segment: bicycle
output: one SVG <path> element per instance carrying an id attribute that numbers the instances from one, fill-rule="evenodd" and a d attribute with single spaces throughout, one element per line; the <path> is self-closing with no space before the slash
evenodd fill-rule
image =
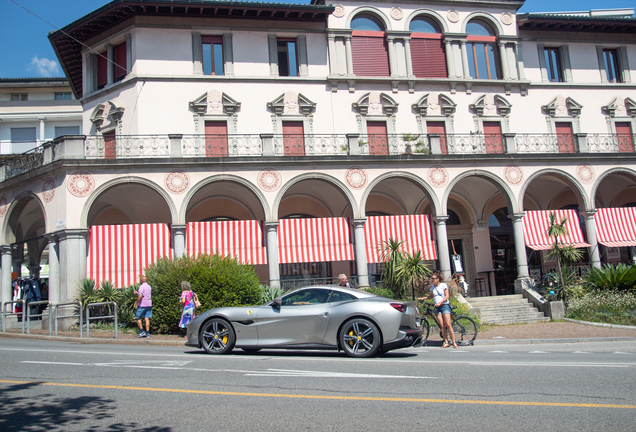
<path id="1" fill-rule="evenodd" d="M 451 315 L 452 327 L 455 334 L 455 339 L 458 346 L 466 346 L 473 345 L 478 333 L 478 329 L 476 324 L 472 318 L 462 315 L 457 315 L 454 310 L 457 307 L 451 305 Z M 430 331 L 430 323 L 426 316 L 430 316 L 437 323 L 436 317 L 434 313 L 434 305 L 423 301 L 419 301 L 420 304 L 424 304 L 427 306 L 426 310 L 421 316 L 421 324 L 424 331 L 421 341 L 422 346 L 427 341 Z M 443 337 L 440 328 L 440 337 Z"/>

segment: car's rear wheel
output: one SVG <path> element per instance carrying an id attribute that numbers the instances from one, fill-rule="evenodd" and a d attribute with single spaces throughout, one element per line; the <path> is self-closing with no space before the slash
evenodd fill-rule
<path id="1" fill-rule="evenodd" d="M 348 356 L 362 358 L 367 357 L 371 357 L 377 354 L 381 345 L 381 337 L 380 332 L 376 325 L 367 319 L 359 318 L 355 318 L 346 322 L 341 329 L 339 336 L 340 345 Z"/>
<path id="2" fill-rule="evenodd" d="M 235 334 L 233 329 L 227 321 L 221 318 L 213 318 L 204 324 L 200 333 L 201 343 L 205 351 L 209 354 L 225 354 L 231 352 L 235 344 Z"/>

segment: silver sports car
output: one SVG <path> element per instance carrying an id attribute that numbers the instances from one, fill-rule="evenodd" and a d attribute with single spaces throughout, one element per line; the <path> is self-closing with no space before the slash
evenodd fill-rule
<path id="1" fill-rule="evenodd" d="M 187 327 L 187 346 L 202 348 L 209 354 L 225 354 L 237 347 L 249 352 L 255 352 L 261 349 L 321 349 L 344 350 L 350 357 L 370 357 L 382 352 L 413 345 L 419 341 L 423 332 L 420 322 L 420 315 L 415 302 L 403 302 L 380 297 L 367 292 L 335 286 L 314 286 L 300 289 L 286 294 L 262 306 L 216 308 L 201 313 Z"/>

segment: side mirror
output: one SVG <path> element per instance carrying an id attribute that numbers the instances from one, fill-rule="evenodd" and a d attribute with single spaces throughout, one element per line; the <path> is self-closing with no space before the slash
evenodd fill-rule
<path id="1" fill-rule="evenodd" d="M 272 300 L 272 306 L 275 307 L 279 308 L 281 305 L 281 299 L 279 298 L 275 298 L 277 299 Z"/>

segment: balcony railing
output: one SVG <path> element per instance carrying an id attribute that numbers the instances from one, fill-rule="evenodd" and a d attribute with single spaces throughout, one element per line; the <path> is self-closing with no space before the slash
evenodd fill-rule
<path id="1" fill-rule="evenodd" d="M 636 142 L 636 134 L 589 134 L 587 137 L 587 142 L 590 153 L 634 153 L 634 142 Z"/>
<path id="2" fill-rule="evenodd" d="M 45 146 L 39 146 L 21 155 L 14 157 L 3 162 L 5 178 L 12 178 L 24 173 L 29 172 L 42 166 L 44 161 L 44 152 Z"/>
<path id="3" fill-rule="evenodd" d="M 103 159 L 126 158 L 170 157 L 170 141 L 168 136 L 152 135 L 153 136 L 133 135 L 116 136 L 112 140 L 100 135 L 98 136 L 87 136 L 85 143 L 85 154 L 87 159 Z"/>

